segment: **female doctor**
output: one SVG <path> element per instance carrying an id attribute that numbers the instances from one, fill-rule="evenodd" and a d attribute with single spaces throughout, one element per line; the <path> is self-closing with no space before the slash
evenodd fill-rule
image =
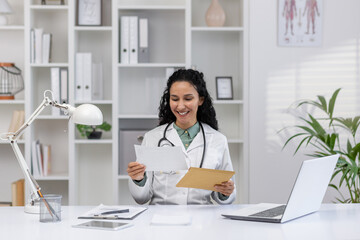
<path id="1" fill-rule="evenodd" d="M 206 84 L 203 78 L 203 74 L 197 71 L 189 69 L 187 70 L 182 69 L 177 71 L 168 79 L 167 86 L 165 90 L 160 103 L 159 112 L 160 123 L 158 127 L 146 133 L 142 143 L 143 146 L 181 146 L 185 156 L 188 167 L 198 167 L 233 171 L 226 137 L 217 130 L 218 128 L 215 111 L 212 104 L 212 100 L 206 88 Z M 130 192 L 137 203 L 144 204 L 150 201 L 150 204 L 212 204 L 211 199 L 220 204 L 231 204 L 235 199 L 236 192 L 233 178 L 227 182 L 213 186 L 215 191 L 189 188 L 179 188 L 175 186 L 186 173 L 186 171 L 168 172 L 146 172 L 146 166 L 136 162 L 129 162 L 127 172 L 130 177 L 129 184 Z"/>

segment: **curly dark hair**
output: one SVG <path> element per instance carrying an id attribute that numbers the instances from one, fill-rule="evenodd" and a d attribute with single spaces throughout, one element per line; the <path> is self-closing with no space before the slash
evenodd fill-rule
<path id="1" fill-rule="evenodd" d="M 168 123 L 173 122 L 177 119 L 170 109 L 170 88 L 174 82 L 183 81 L 189 82 L 197 90 L 199 97 L 203 97 L 204 101 L 202 105 L 198 107 L 197 116 L 197 121 L 199 121 L 210 125 L 213 129 L 218 130 L 218 122 L 216 118 L 216 113 L 212 103 L 212 99 L 206 88 L 206 84 L 203 73 L 190 69 L 180 69 L 173 73 L 168 80 L 166 88 L 163 93 L 160 103 L 159 110 L 159 125 L 167 124 Z"/>

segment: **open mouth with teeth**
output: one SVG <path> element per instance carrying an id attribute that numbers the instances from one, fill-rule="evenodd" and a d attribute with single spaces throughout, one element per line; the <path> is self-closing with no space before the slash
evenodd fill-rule
<path id="1" fill-rule="evenodd" d="M 188 111 L 186 112 L 178 112 L 179 115 L 183 116 L 187 114 L 188 113 L 190 112 Z"/>

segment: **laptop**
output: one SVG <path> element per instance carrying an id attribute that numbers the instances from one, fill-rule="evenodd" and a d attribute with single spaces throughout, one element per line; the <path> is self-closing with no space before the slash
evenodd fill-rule
<path id="1" fill-rule="evenodd" d="M 286 205 L 267 203 L 261 203 L 253 206 L 240 209 L 235 212 L 228 214 L 222 214 L 224 217 L 237 220 L 256 221 L 262 222 L 283 223 L 303 216 L 317 211 L 320 207 L 335 167 L 339 157 L 339 154 L 305 161 L 302 164 L 288 201 Z"/>

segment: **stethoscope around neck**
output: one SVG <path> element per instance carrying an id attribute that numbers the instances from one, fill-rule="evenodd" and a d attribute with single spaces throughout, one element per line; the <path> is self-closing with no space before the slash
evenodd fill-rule
<path id="1" fill-rule="evenodd" d="M 161 147 L 161 143 L 165 141 L 169 143 L 173 147 L 175 146 L 171 141 L 166 138 L 166 134 L 167 130 L 169 127 L 173 122 L 170 122 L 166 127 L 163 133 L 163 137 L 158 141 L 158 147 Z M 204 129 L 200 121 L 199 124 L 202 132 L 204 145 L 203 150 L 201 162 L 199 167 L 202 168 L 203 163 L 205 154 L 206 146 L 206 141 Z"/>

